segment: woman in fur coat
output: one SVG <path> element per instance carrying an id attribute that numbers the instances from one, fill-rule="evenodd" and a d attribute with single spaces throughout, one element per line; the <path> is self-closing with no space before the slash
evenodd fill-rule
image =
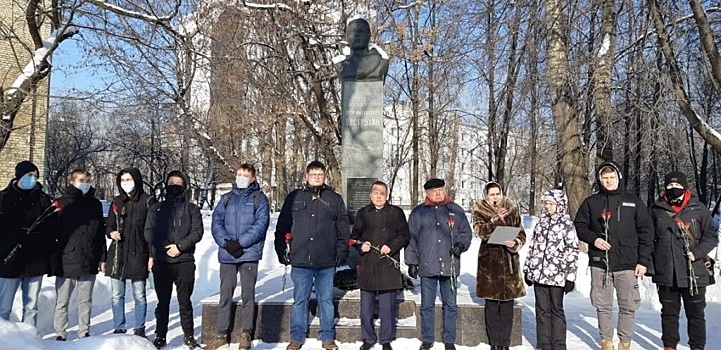
<path id="1" fill-rule="evenodd" d="M 523 297 L 526 292 L 520 272 L 520 266 L 518 252 L 525 242 L 526 238 L 519 212 L 515 204 L 509 199 L 503 196 L 500 185 L 494 182 L 490 182 L 484 186 L 484 198 L 476 202 L 473 211 L 473 225 L 475 233 L 482 241 L 479 251 L 477 273 L 476 293 L 478 297 L 485 298 L 485 311 L 486 329 L 492 350 L 499 350 L 508 349 L 510 345 L 510 339 L 513 322 L 513 311 L 514 299 Z M 488 244 L 488 240 L 497 226 L 510 226 L 519 228 L 519 232 L 516 238 L 502 245 Z"/>
<path id="2" fill-rule="evenodd" d="M 575 227 L 568 213 L 568 199 L 563 190 L 557 189 L 543 193 L 541 199 L 545 211 L 535 226 L 523 270 L 526 284 L 534 287 L 536 318 L 537 340 L 536 349 L 566 350 L 566 322 L 563 305 L 564 293 L 568 293 L 574 289 L 576 274 L 579 248 Z"/>

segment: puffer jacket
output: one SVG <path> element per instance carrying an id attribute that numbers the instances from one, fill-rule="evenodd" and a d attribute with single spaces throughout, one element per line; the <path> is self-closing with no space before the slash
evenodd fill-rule
<path id="1" fill-rule="evenodd" d="M 254 181 L 245 189 L 238 189 L 234 183 L 231 192 L 223 195 L 213 213 L 212 220 L 212 235 L 218 247 L 218 258 L 220 263 L 232 264 L 257 261 L 261 260 L 267 231 L 269 224 L 269 211 L 268 200 L 265 194 L 261 191 L 258 183 Z M 225 249 L 226 240 L 237 240 L 244 250 L 242 256 L 236 259 Z"/>
<path id="2" fill-rule="evenodd" d="M 552 214 L 544 213 L 535 226 L 528 253 L 523 270 L 525 277 L 536 283 L 544 285 L 563 287 L 566 281 L 574 282 L 576 278 L 579 248 L 575 228 L 568 213 L 568 198 L 563 190 L 551 190 L 543 194 L 541 200 L 553 199 L 556 203 L 556 212 Z"/>
<path id="3" fill-rule="evenodd" d="M 410 240 L 404 254 L 406 265 L 418 265 L 418 273 L 419 277 L 452 276 L 453 271 L 457 276 L 460 272 L 460 259 L 453 258 L 449 250 L 457 243 L 462 243 L 464 253 L 470 247 L 472 236 L 472 231 L 466 215 L 461 207 L 447 198 L 442 204 L 434 204 L 427 199 L 424 203 L 418 205 L 411 212 L 408 220 L 410 236 Z"/>

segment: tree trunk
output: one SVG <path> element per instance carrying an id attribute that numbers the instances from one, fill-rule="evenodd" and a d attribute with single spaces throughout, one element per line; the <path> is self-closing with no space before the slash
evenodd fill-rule
<path id="1" fill-rule="evenodd" d="M 611 137 L 611 133 L 614 113 L 611 101 L 610 89 L 616 42 L 616 15 L 615 0 L 601 0 L 602 12 L 601 35 L 602 44 L 597 54 L 597 61 L 593 71 L 593 96 L 597 129 L 597 155 L 601 160 L 608 161 L 613 160 L 613 145 Z M 623 148 L 627 151 L 629 148 Z"/>

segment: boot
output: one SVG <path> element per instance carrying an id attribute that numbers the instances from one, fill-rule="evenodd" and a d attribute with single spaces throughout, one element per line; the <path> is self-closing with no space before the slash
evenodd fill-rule
<path id="1" fill-rule="evenodd" d="M 422 342 L 422 344 L 419 349 L 420 350 L 430 350 L 433 346 L 435 344 L 428 342 Z"/>
<path id="2" fill-rule="evenodd" d="M 252 341 L 251 336 L 249 332 L 243 332 L 241 335 L 239 345 L 239 350 L 250 350 Z"/>
<path id="3" fill-rule="evenodd" d="M 207 345 L 207 349 L 214 350 L 220 349 L 227 345 L 228 345 L 227 336 L 226 334 L 218 334 L 212 337 Z"/>
<path id="4" fill-rule="evenodd" d="M 291 341 L 287 347 L 286 350 L 298 350 L 300 349 L 302 345 L 300 342 L 292 341 Z"/>
<path id="5" fill-rule="evenodd" d="M 158 349 L 160 349 L 166 346 L 167 344 L 167 342 L 165 336 L 160 336 L 156 335 L 155 340 L 154 338 L 153 345 Z"/>
<path id="6" fill-rule="evenodd" d="M 202 349 L 201 345 L 197 343 L 193 336 L 191 335 L 189 336 L 185 336 L 184 339 L 184 345 L 186 349 L 191 350 Z"/>
<path id="7" fill-rule="evenodd" d="M 631 343 L 629 342 L 620 342 L 618 348 L 618 350 L 631 350 Z"/>
<path id="8" fill-rule="evenodd" d="M 615 350 L 614 347 L 612 340 L 608 339 L 603 339 L 602 342 L 601 350 Z"/>
<path id="9" fill-rule="evenodd" d="M 328 340 L 330 341 L 323 342 L 322 347 L 325 350 L 338 350 L 338 347 L 334 340 Z"/>

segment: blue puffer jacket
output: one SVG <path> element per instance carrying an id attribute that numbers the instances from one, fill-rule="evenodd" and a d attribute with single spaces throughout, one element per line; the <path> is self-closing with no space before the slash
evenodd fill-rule
<path id="1" fill-rule="evenodd" d="M 445 204 L 434 205 L 427 200 L 413 209 L 408 220 L 410 235 L 410 241 L 404 255 L 406 265 L 417 265 L 419 269 L 418 275 L 422 277 L 445 276 L 451 276 L 451 259 L 450 248 L 457 243 L 462 243 L 464 252 L 470 247 L 472 236 L 472 231 L 466 215 L 461 207 L 447 199 Z M 460 272 L 460 259 L 455 259 L 454 268 L 457 276 Z"/>
<path id="2" fill-rule="evenodd" d="M 233 264 L 243 262 L 257 261 L 261 260 L 266 235 L 269 225 L 269 211 L 268 200 L 265 194 L 261 192 L 257 182 L 252 182 L 247 189 L 239 190 L 234 183 L 232 192 L 223 195 L 213 213 L 212 220 L 212 234 L 215 241 L 219 246 L 218 257 L 220 263 Z M 224 249 L 226 239 L 237 239 L 245 251 L 240 258 L 236 259 Z M 254 199 L 257 195 L 257 209 L 255 209 Z"/>

